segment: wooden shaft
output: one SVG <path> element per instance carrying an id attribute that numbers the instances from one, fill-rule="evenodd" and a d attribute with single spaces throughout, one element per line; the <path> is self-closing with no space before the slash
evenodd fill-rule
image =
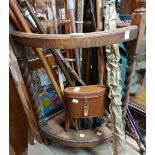
<path id="1" fill-rule="evenodd" d="M 19 31 L 23 31 L 20 25 L 19 25 L 18 21 L 11 8 L 9 6 L 9 14 L 10 18 L 15 26 L 17 27 Z"/>
<path id="2" fill-rule="evenodd" d="M 71 31 L 72 33 L 76 33 L 75 20 L 74 11 L 73 0 L 69 0 L 71 1 L 68 1 L 69 9 L 68 7 L 70 19 L 71 28 Z M 78 73 L 81 78 L 80 66 L 80 63 L 78 49 L 74 49 L 75 62 L 76 66 L 76 70 Z"/>
<path id="3" fill-rule="evenodd" d="M 103 49 L 104 48 L 100 47 L 98 49 L 98 72 L 99 84 L 103 84 L 103 80 L 105 72 L 105 63 L 103 55 Z M 103 11 L 102 0 L 96 0 L 96 4 L 97 16 L 97 24 L 96 31 L 101 31 L 103 28 L 103 20 L 102 22 Z"/>
<path id="4" fill-rule="evenodd" d="M 77 33 L 82 33 L 83 31 L 83 19 L 84 5 L 84 0 L 78 0 L 76 1 L 77 5 L 76 4 L 77 8 L 76 10 L 77 14 L 77 21 L 81 23 L 77 23 Z M 82 48 L 80 48 L 79 50 L 78 48 L 79 56 L 80 60 L 83 58 L 82 57 Z M 81 60 L 80 63 L 80 70 L 82 75 L 83 71 L 83 69 L 82 62 Z"/>
<path id="5" fill-rule="evenodd" d="M 82 33 L 83 31 L 82 32 L 83 28 L 83 20 L 84 6 L 84 0 L 77 0 L 77 21 L 82 23 L 77 23 L 77 31 L 78 33 Z"/>
<path id="6" fill-rule="evenodd" d="M 96 28 L 96 23 L 94 11 L 92 0 L 89 0 L 91 13 L 92 15 L 93 27 L 94 31 Z"/>
<path id="7" fill-rule="evenodd" d="M 61 59 L 64 63 L 71 73 L 81 85 L 84 85 L 82 86 L 86 85 L 81 78 L 80 76 L 79 78 L 79 76 L 70 65 L 70 63 L 69 65 L 63 56 L 58 50 L 57 52 L 59 55 Z"/>
<path id="8" fill-rule="evenodd" d="M 103 23 L 102 19 L 103 15 L 103 5 L 102 7 L 103 3 L 102 5 L 102 0 L 96 0 L 96 4 L 97 18 L 97 24 L 96 29 L 97 31 L 101 31 L 103 28 Z"/>
<path id="9" fill-rule="evenodd" d="M 53 85 L 54 86 L 57 93 L 61 101 L 63 100 L 60 90 L 57 83 L 56 82 L 54 77 L 51 71 L 50 66 L 46 60 L 46 59 L 43 53 L 42 54 L 42 49 L 38 48 L 35 49 L 35 50 L 38 56 L 42 62 L 49 77 Z"/>
<path id="10" fill-rule="evenodd" d="M 52 53 L 58 64 L 65 76 L 70 85 L 70 86 L 74 86 L 73 82 L 68 71 L 67 69 L 66 71 L 66 69 L 58 54 L 57 51 L 53 50 L 50 50 Z"/>
<path id="11" fill-rule="evenodd" d="M 64 0 L 65 14 L 65 21 L 66 19 L 65 26 L 65 34 L 69 34 L 69 22 L 66 21 L 69 21 L 69 18 L 67 6 L 67 0 Z M 70 57 L 70 50 L 68 49 L 66 49 L 66 58 L 69 59 Z M 69 62 L 68 61 L 68 63 L 69 63 Z"/>
<path id="12" fill-rule="evenodd" d="M 84 51 L 87 53 L 86 60 L 86 65 L 84 66 L 85 70 L 85 79 L 87 86 L 89 84 L 90 80 L 90 68 L 91 62 L 90 58 L 91 60 L 90 55 L 91 57 L 90 53 L 90 49 L 87 49 L 87 51 Z"/>
<path id="13" fill-rule="evenodd" d="M 62 95 L 57 83 L 56 82 L 52 72 L 50 68 L 50 66 L 46 60 L 45 56 L 42 51 L 41 49 L 37 48 L 35 49 L 34 50 L 40 59 L 43 64 L 44 67 L 54 87 L 58 95 L 60 100 L 63 101 Z M 9 3 L 10 6 L 15 14 L 18 18 L 19 22 L 22 26 L 22 28 L 23 28 L 25 32 L 30 33 L 31 33 L 31 31 L 26 21 L 22 15 L 15 1 L 14 0 L 10 0 Z"/>
<path id="14" fill-rule="evenodd" d="M 55 31 L 56 34 L 58 34 L 58 29 L 57 16 L 56 8 L 56 4 L 55 0 L 52 0 L 52 9 L 54 21 Z"/>

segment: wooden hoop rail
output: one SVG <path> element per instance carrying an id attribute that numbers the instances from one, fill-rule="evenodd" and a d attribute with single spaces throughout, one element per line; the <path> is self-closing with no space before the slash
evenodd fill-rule
<path id="1" fill-rule="evenodd" d="M 79 35 L 75 34 L 41 34 L 27 33 L 15 31 L 13 32 L 12 33 L 13 38 L 18 42 L 26 46 L 29 46 L 35 48 L 41 48 L 60 49 L 67 49 L 82 48 L 99 47 L 104 46 L 109 44 L 113 44 L 121 42 L 124 42 L 132 40 L 137 39 L 138 33 L 138 26 L 134 25 L 131 26 L 122 28 L 119 28 L 115 30 L 95 32 L 88 33 L 84 33 Z"/>

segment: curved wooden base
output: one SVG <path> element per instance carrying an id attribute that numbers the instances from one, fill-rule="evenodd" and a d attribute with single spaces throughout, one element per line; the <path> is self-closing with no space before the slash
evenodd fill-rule
<path id="1" fill-rule="evenodd" d="M 49 120 L 48 120 L 46 125 L 41 127 L 41 129 L 48 138 L 61 144 L 72 147 L 92 147 L 102 143 L 104 143 L 112 140 L 112 134 L 111 130 L 104 125 L 95 129 L 89 130 L 82 130 L 74 131 L 76 130 L 69 131 L 65 131 L 63 126 L 62 128 L 61 124 L 64 122 L 65 115 L 64 112 L 60 113 L 60 114 Z M 97 135 L 97 132 L 98 132 L 98 134 L 102 133 L 100 134 L 102 135 Z"/>

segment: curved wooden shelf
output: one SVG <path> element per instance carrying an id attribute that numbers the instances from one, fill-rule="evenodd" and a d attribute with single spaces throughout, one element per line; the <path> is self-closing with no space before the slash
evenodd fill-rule
<path id="1" fill-rule="evenodd" d="M 82 48 L 99 47 L 103 46 L 117 43 L 122 42 L 124 42 L 132 40 L 137 39 L 138 33 L 138 26 L 134 25 L 126 27 L 115 29 L 116 30 L 105 31 L 95 32 L 79 34 L 78 33 L 74 34 L 41 34 L 27 33 L 15 31 L 13 32 L 12 33 L 13 38 L 20 43 L 26 46 L 29 46 L 33 48 L 41 48 L 60 49 L 67 49 Z M 128 36 L 126 36 L 126 31 L 128 34 Z"/>
<path id="2" fill-rule="evenodd" d="M 63 112 L 46 122 L 48 123 L 40 128 L 48 138 L 57 142 L 64 145 L 72 147 L 93 147 L 99 144 L 107 142 L 112 140 L 112 134 L 111 130 L 104 125 L 95 129 L 89 130 L 82 130 L 74 131 L 76 130 L 69 131 L 65 131 L 63 127 L 60 124 L 64 121 L 65 115 L 65 113 Z M 101 136 L 97 135 L 97 131 L 98 132 L 102 133 Z M 80 137 L 80 134 L 84 134 L 86 136 L 84 137 Z"/>

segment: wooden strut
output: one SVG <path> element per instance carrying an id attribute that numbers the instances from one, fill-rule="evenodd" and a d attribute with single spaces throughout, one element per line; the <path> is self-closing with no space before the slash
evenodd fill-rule
<path id="1" fill-rule="evenodd" d="M 60 100 L 63 101 L 63 98 L 60 90 L 57 83 L 56 83 L 55 79 L 51 70 L 51 68 L 48 62 L 47 62 L 45 57 L 41 49 L 39 48 L 35 48 L 34 50 L 42 62 L 45 69 L 55 89 L 58 95 Z M 14 0 L 10 0 L 9 3 L 10 6 L 20 23 L 24 31 L 28 33 L 31 33 L 31 31 L 27 23 L 21 13 L 15 1 Z"/>

